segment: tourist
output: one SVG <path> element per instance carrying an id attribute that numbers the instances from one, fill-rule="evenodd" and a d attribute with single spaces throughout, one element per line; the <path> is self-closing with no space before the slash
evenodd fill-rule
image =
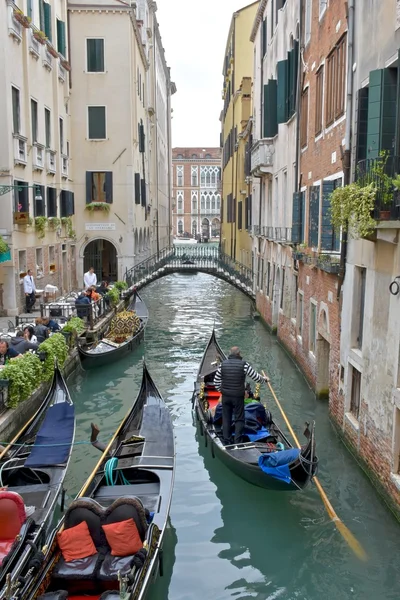
<path id="1" fill-rule="evenodd" d="M 84 284 L 85 290 L 86 290 L 92 286 L 96 286 L 97 284 L 97 277 L 95 273 L 94 272 L 94 268 L 90 267 L 88 271 L 84 275 Z"/>
<path id="2" fill-rule="evenodd" d="M 85 290 L 80 295 L 75 301 L 75 306 L 77 311 L 77 315 L 79 318 L 84 319 L 88 317 L 89 315 L 90 306 L 91 302 L 89 297 Z"/>
<path id="3" fill-rule="evenodd" d="M 95 291 L 102 296 L 104 296 L 109 290 L 109 283 L 106 281 L 102 281 L 101 285 L 96 288 Z"/>
<path id="4" fill-rule="evenodd" d="M 38 317 L 35 321 L 34 333 L 37 337 L 38 343 L 44 342 L 49 336 L 50 331 L 49 331 L 48 327 L 44 325 L 43 320 L 42 318 Z"/>
<path id="5" fill-rule="evenodd" d="M 35 304 L 36 298 L 35 294 L 36 288 L 34 280 L 32 276 L 31 270 L 27 270 L 27 275 L 23 278 L 23 282 L 26 304 L 26 312 L 31 313 L 33 308 Z"/>
<path id="6" fill-rule="evenodd" d="M 61 330 L 61 328 L 58 322 L 53 319 L 51 319 L 47 317 L 41 319 L 44 326 L 48 328 L 52 333 L 57 332 Z"/>
<path id="7" fill-rule="evenodd" d="M 16 349 L 10 347 L 8 341 L 4 339 L 0 339 L 0 365 L 2 366 L 6 365 L 8 361 L 21 355 L 20 354 Z"/>
<path id="8" fill-rule="evenodd" d="M 23 331 L 25 340 L 26 340 L 33 343 L 37 343 L 38 341 L 36 336 L 34 330 L 33 326 L 29 325 L 23 329 Z"/>
<path id="9" fill-rule="evenodd" d="M 10 345 L 12 349 L 16 350 L 19 354 L 23 354 L 29 350 L 34 350 L 35 352 L 38 348 L 38 343 L 34 343 L 24 338 L 24 332 L 20 330 L 17 333 L 15 337 L 11 338 Z"/>
<path id="10" fill-rule="evenodd" d="M 234 417 L 235 425 L 235 443 L 241 443 L 245 422 L 245 381 L 247 376 L 259 383 L 268 379 L 257 373 L 247 362 L 242 359 L 239 348 L 235 346 L 231 350 L 230 354 L 227 359 L 222 362 L 215 375 L 214 380 L 215 387 L 222 392 L 223 435 L 225 445 L 231 443 L 232 417 Z"/>

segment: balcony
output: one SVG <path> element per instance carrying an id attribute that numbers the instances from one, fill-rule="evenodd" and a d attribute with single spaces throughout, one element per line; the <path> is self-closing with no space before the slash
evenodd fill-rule
<path id="1" fill-rule="evenodd" d="M 292 244 L 292 228 L 286 227 L 279 227 L 265 226 L 261 228 L 261 236 L 271 241 L 277 242 L 283 244 L 288 244 L 288 245 Z"/>
<path id="2" fill-rule="evenodd" d="M 48 49 L 47 45 L 43 45 L 43 66 L 49 71 L 51 71 L 53 67 L 53 58 Z"/>
<path id="3" fill-rule="evenodd" d="M 14 163 L 26 166 L 27 162 L 27 139 L 19 134 L 14 134 Z"/>
<path id="4" fill-rule="evenodd" d="M 55 174 L 56 172 L 56 152 L 48 149 L 46 150 L 47 158 L 47 172 L 51 174 Z"/>
<path id="5" fill-rule="evenodd" d="M 45 151 L 44 146 L 43 146 L 39 144 L 35 143 L 33 147 L 33 169 L 38 171 L 42 171 L 44 168 L 44 155 Z"/>
<path id="6" fill-rule="evenodd" d="M 69 164 L 69 157 L 65 155 L 62 155 L 61 158 L 61 176 L 64 178 L 68 178 Z"/>
<path id="7" fill-rule="evenodd" d="M 29 29 L 29 41 L 28 45 L 29 49 L 29 52 L 37 61 L 40 57 L 40 48 L 41 44 L 39 42 L 34 36 L 34 31 L 31 29 Z"/>
<path id="8" fill-rule="evenodd" d="M 66 71 L 60 62 L 58 62 L 58 78 L 61 83 L 64 83 L 66 79 Z"/>
<path id="9" fill-rule="evenodd" d="M 15 6 L 13 2 L 7 1 L 8 30 L 9 34 L 12 38 L 20 44 L 22 40 L 22 35 L 23 27 L 19 21 L 16 18 L 14 14 L 14 8 Z"/>
<path id="10" fill-rule="evenodd" d="M 251 174 L 257 176 L 261 176 L 264 174 L 273 174 L 273 159 L 275 151 L 273 140 L 270 138 L 265 138 L 255 142 L 251 149 Z"/>
<path id="11" fill-rule="evenodd" d="M 400 194 L 393 184 L 393 179 L 397 179 L 397 174 L 400 173 L 400 157 L 392 156 L 374 158 L 357 162 L 357 182 L 363 186 L 373 183 L 377 190 L 374 211 L 372 216 L 377 221 L 400 221 Z"/>

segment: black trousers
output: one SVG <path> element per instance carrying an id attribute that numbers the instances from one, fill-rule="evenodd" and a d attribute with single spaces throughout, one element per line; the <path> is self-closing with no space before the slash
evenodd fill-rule
<path id="1" fill-rule="evenodd" d="M 32 307 L 34 306 L 36 300 L 35 293 L 33 292 L 30 294 L 25 296 L 26 302 L 26 312 L 30 312 Z"/>
<path id="2" fill-rule="evenodd" d="M 223 395 L 222 400 L 223 435 L 225 444 L 231 444 L 232 418 L 233 415 L 235 423 L 235 436 L 234 440 L 236 444 L 241 442 L 245 423 L 244 396 L 231 396 Z"/>

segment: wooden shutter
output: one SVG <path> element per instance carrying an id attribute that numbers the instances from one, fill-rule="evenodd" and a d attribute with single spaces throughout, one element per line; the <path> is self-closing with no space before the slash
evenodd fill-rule
<path id="1" fill-rule="evenodd" d="M 357 115 L 356 152 L 356 163 L 367 158 L 367 140 L 368 118 L 368 106 L 369 88 L 365 87 L 358 90 L 357 99 Z"/>
<path id="2" fill-rule="evenodd" d="M 44 30 L 46 35 L 50 42 L 52 41 L 52 31 L 51 10 L 51 5 L 45 1 L 44 6 L 44 25 L 45 29 Z"/>
<path id="3" fill-rule="evenodd" d="M 274 137 L 278 132 L 277 109 L 277 80 L 269 80 L 268 83 L 264 87 L 264 120 L 263 137 L 267 138 Z"/>
<path id="4" fill-rule="evenodd" d="M 323 181 L 322 188 L 322 198 L 321 221 L 321 250 L 332 251 L 334 250 L 335 243 L 335 238 L 331 218 L 331 195 L 335 188 L 335 181 Z"/>
<path id="5" fill-rule="evenodd" d="M 294 46 L 292 50 L 288 54 L 288 105 L 287 114 L 288 120 L 296 111 L 297 86 L 298 76 L 298 52 L 299 46 L 298 41 L 294 41 Z"/>
<path id="6" fill-rule="evenodd" d="M 288 63 L 287 59 L 282 61 L 278 61 L 277 66 L 278 79 L 277 86 L 277 123 L 285 123 L 288 119 L 287 114 L 288 80 Z"/>
<path id="7" fill-rule="evenodd" d="M 252 194 L 250 194 L 249 199 L 249 228 L 253 227 L 252 226 Z"/>
<path id="8" fill-rule="evenodd" d="M 105 195 L 106 203 L 112 204 L 113 200 L 113 173 L 111 172 L 106 172 L 105 175 Z"/>
<path id="9" fill-rule="evenodd" d="M 396 73 L 394 69 L 380 69 L 370 72 L 368 104 L 367 145 L 367 158 L 377 158 L 382 150 L 392 151 L 395 133 L 396 119 L 396 93 L 397 89 L 396 80 Z"/>
<path id="10" fill-rule="evenodd" d="M 47 216 L 50 217 L 57 217 L 57 192 L 56 188 L 47 187 Z"/>
<path id="11" fill-rule="evenodd" d="M 309 247 L 318 247 L 319 221 L 319 208 L 320 186 L 311 186 L 309 189 Z"/>
<path id="12" fill-rule="evenodd" d="M 301 194 L 302 225 L 301 238 L 301 243 L 305 242 L 306 238 L 306 193 L 304 190 Z"/>
<path id="13" fill-rule="evenodd" d="M 301 192 L 296 192 L 293 194 L 292 217 L 292 242 L 297 244 L 302 242 L 303 219 L 302 194 Z"/>
<path id="14" fill-rule="evenodd" d="M 265 18 L 262 23 L 262 57 L 264 57 L 266 55 L 267 51 L 267 19 Z"/>
<path id="15" fill-rule="evenodd" d="M 135 180 L 134 178 L 135 186 L 135 204 L 139 204 L 138 205 L 141 203 L 140 192 L 140 173 L 135 173 Z"/>
<path id="16" fill-rule="evenodd" d="M 27 0 L 27 15 L 31 20 L 32 18 L 32 4 L 33 0 Z"/>
<path id="17" fill-rule="evenodd" d="M 40 30 L 44 32 L 45 30 L 45 26 L 44 7 L 44 2 L 43 0 L 39 0 L 39 16 L 40 26 Z"/>
<path id="18" fill-rule="evenodd" d="M 88 204 L 92 202 L 92 189 L 93 173 L 88 171 L 86 173 L 86 204 Z"/>
<path id="19" fill-rule="evenodd" d="M 237 222 L 238 224 L 238 229 L 241 230 L 242 230 L 242 212 L 243 210 L 242 203 L 243 205 L 242 201 L 239 201 L 237 206 L 238 214 Z"/>
<path id="20" fill-rule="evenodd" d="M 66 48 L 65 27 L 65 23 L 57 18 L 57 48 L 58 52 L 62 54 L 65 58 L 66 54 Z"/>
<path id="21" fill-rule="evenodd" d="M 144 127 L 142 123 L 141 122 L 138 126 L 139 140 L 139 152 L 144 153 L 145 151 L 145 138 Z"/>
<path id="22" fill-rule="evenodd" d="M 68 216 L 67 203 L 67 199 L 66 190 L 61 190 L 60 199 L 60 215 L 62 219 L 62 217 L 66 217 Z"/>
<path id="23" fill-rule="evenodd" d="M 141 179 L 140 181 L 141 195 L 141 204 L 144 208 L 146 205 L 146 183 L 145 179 Z"/>
<path id="24" fill-rule="evenodd" d="M 74 215 L 75 213 L 75 207 L 74 196 L 74 192 L 70 192 L 71 206 L 71 215 Z"/>

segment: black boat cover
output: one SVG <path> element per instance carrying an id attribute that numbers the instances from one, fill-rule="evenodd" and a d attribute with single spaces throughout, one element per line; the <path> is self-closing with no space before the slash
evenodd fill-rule
<path id="1" fill-rule="evenodd" d="M 74 434 L 74 405 L 66 402 L 62 402 L 51 406 L 47 411 L 38 433 L 30 454 L 25 463 L 26 467 L 34 468 L 47 467 L 67 464 L 70 453 L 71 445 Z"/>

